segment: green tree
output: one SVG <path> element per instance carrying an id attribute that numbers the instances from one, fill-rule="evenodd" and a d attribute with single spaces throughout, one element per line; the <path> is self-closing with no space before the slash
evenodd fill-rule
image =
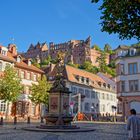
<path id="1" fill-rule="evenodd" d="M 106 73 L 107 64 L 106 63 L 106 53 L 102 51 L 100 56 L 99 57 L 98 56 L 96 60 L 99 64 L 99 71 L 105 73 Z"/>
<path id="2" fill-rule="evenodd" d="M 79 68 L 79 64 L 74 64 L 70 62 L 66 65 L 68 65 L 76 68 Z"/>
<path id="3" fill-rule="evenodd" d="M 79 67 L 81 69 L 83 69 L 89 72 L 94 73 L 94 74 L 98 72 L 98 69 L 95 65 L 94 67 L 90 61 L 85 61 L 84 64 Z"/>
<path id="4" fill-rule="evenodd" d="M 94 44 L 91 48 L 97 50 L 97 51 L 101 51 L 100 47 L 98 45 Z"/>
<path id="5" fill-rule="evenodd" d="M 109 44 L 105 44 L 104 49 L 105 52 L 110 53 L 110 52 L 112 49 L 110 45 Z"/>
<path id="6" fill-rule="evenodd" d="M 40 68 L 41 67 L 39 63 L 36 63 L 38 62 L 34 59 L 32 59 L 32 64 L 38 68 Z"/>
<path id="7" fill-rule="evenodd" d="M 116 73 L 115 69 L 109 68 L 111 67 L 106 67 L 106 73 L 107 73 L 113 77 L 117 76 L 116 75 Z"/>
<path id="8" fill-rule="evenodd" d="M 30 98 L 31 101 L 37 105 L 37 103 L 40 107 L 40 111 L 41 109 L 41 104 L 48 105 L 49 95 L 49 91 L 51 87 L 51 85 L 47 80 L 45 76 L 43 76 L 41 80 L 41 78 L 38 79 L 38 84 L 32 84 L 31 90 L 31 94 L 29 98 Z"/>
<path id="9" fill-rule="evenodd" d="M 20 94 L 23 89 L 22 84 L 21 86 L 21 81 L 13 67 L 9 66 L 6 66 L 4 73 L 4 75 L 5 76 L 1 77 L 0 82 L 0 99 L 3 100 L 5 101 L 3 102 L 7 102 L 6 119 L 9 111 L 9 103 L 13 103 L 16 102 Z"/>
<path id="10" fill-rule="evenodd" d="M 126 39 L 137 38 L 139 41 L 140 37 L 140 1 L 138 0 L 103 0 L 102 3 L 102 4 L 99 8 L 102 12 L 101 20 L 102 20 L 101 24 L 102 28 L 101 30 L 110 33 L 108 34 L 116 33 L 114 34 L 118 33 L 120 39 Z M 96 3 L 101 0 L 92 0 L 93 3 Z"/>
<path id="11" fill-rule="evenodd" d="M 135 44 L 130 45 L 133 47 L 140 47 L 140 42 L 139 42 Z"/>
<path id="12" fill-rule="evenodd" d="M 109 65 L 108 63 L 108 67 L 115 69 L 116 68 L 115 61 L 116 60 L 112 60 L 110 63 Z"/>
<path id="13" fill-rule="evenodd" d="M 50 55 L 45 59 L 44 59 L 40 65 L 42 66 L 40 67 L 43 67 L 47 65 L 51 62 L 51 59 Z"/>

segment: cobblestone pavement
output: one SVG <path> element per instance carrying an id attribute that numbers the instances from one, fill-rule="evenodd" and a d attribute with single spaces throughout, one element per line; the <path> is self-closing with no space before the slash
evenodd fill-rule
<path id="1" fill-rule="evenodd" d="M 127 140 L 127 133 L 125 129 L 125 124 L 116 124 L 94 123 L 78 123 L 79 126 L 84 127 L 82 126 L 86 127 L 95 128 L 96 130 L 92 132 L 88 132 L 72 133 L 55 133 L 43 132 L 39 132 L 25 131 L 20 128 L 23 127 L 28 126 L 25 124 L 21 125 L 21 124 L 16 126 L 16 130 L 14 125 L 8 125 L 0 126 L 0 140 Z M 36 125 L 35 123 L 34 125 Z"/>

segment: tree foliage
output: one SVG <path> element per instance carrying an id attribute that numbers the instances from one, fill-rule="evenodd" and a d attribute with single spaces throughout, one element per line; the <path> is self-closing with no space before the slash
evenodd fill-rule
<path id="1" fill-rule="evenodd" d="M 34 59 L 32 59 L 32 64 L 38 68 L 40 68 L 41 67 L 39 63 L 36 63 L 38 62 Z"/>
<path id="2" fill-rule="evenodd" d="M 30 100 L 36 104 L 39 104 L 44 103 L 42 104 L 48 105 L 49 93 L 49 91 L 51 87 L 50 82 L 49 84 L 45 76 L 43 76 L 41 80 L 41 78 L 38 79 L 38 84 L 32 84 L 31 91 L 32 92 L 29 98 L 32 99 Z"/>
<path id="3" fill-rule="evenodd" d="M 140 47 L 140 42 L 139 42 L 135 44 L 130 45 L 133 47 Z"/>
<path id="4" fill-rule="evenodd" d="M 42 66 L 40 67 L 43 67 L 47 65 L 51 62 L 51 59 L 50 54 L 47 58 L 42 61 L 40 65 Z"/>
<path id="5" fill-rule="evenodd" d="M 94 44 L 91 48 L 97 50 L 97 51 L 101 51 L 100 47 L 98 45 Z"/>
<path id="6" fill-rule="evenodd" d="M 108 32 L 109 34 L 116 33 L 114 34 L 118 33 L 120 39 L 126 39 L 137 38 L 139 41 L 140 37 L 140 1 L 138 0 L 117 0 L 119 1 L 113 0 L 103 0 L 102 4 L 99 8 L 102 12 L 101 20 L 103 21 L 101 23 L 102 29 L 100 30 Z M 93 3 L 96 3 L 100 0 L 92 0 Z"/>
<path id="7" fill-rule="evenodd" d="M 110 52 L 112 49 L 110 45 L 109 44 L 105 44 L 104 48 L 104 52 L 110 53 Z"/>
<path id="8" fill-rule="evenodd" d="M 18 98 L 20 94 L 23 89 L 22 84 L 21 86 L 21 81 L 18 76 L 16 72 L 13 67 L 9 66 L 6 66 L 4 73 L 4 75 L 5 76 L 1 77 L 0 82 L 0 99 L 6 101 L 10 102 L 14 102 L 17 101 Z"/>
<path id="9" fill-rule="evenodd" d="M 106 61 L 106 53 L 103 51 L 102 51 L 100 56 L 99 57 L 98 56 L 96 60 L 99 64 L 99 71 L 105 73 L 106 71 L 107 66 Z"/>
<path id="10" fill-rule="evenodd" d="M 80 69 L 83 69 L 89 72 L 96 74 L 98 72 L 98 68 L 95 66 L 93 66 L 91 62 L 87 61 L 85 61 L 83 65 L 79 66 Z"/>

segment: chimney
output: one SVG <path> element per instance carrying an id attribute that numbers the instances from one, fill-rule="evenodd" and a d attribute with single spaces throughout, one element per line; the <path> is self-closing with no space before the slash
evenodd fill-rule
<path id="1" fill-rule="evenodd" d="M 9 44 L 8 47 L 8 51 L 12 53 L 13 55 L 17 55 L 17 48 L 15 44 Z"/>

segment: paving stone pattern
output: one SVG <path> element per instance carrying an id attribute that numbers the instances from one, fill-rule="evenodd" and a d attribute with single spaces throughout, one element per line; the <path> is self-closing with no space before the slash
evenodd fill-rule
<path id="1" fill-rule="evenodd" d="M 101 123 L 97 124 L 91 123 L 80 123 L 79 126 L 84 127 L 91 127 L 96 129 L 95 131 L 91 132 L 72 133 L 55 133 L 43 132 L 39 132 L 25 131 L 21 129 L 22 127 L 27 126 L 26 124 L 14 126 L 15 125 L 8 125 L 0 126 L 0 140 L 127 140 L 127 133 L 125 129 L 125 124 L 105 124 Z M 34 125 L 36 125 L 35 123 Z"/>

